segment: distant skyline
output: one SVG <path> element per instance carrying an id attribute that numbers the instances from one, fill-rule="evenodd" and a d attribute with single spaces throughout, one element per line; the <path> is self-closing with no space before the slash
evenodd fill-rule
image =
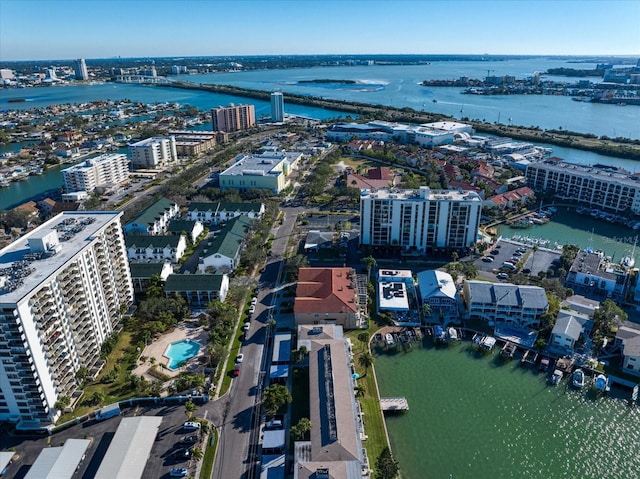
<path id="1" fill-rule="evenodd" d="M 87 0 L 0 0 L 0 62 L 22 60 L 56 60 L 81 58 L 262 55 L 344 54 L 444 54 L 633 56 L 640 57 L 640 0 L 504 0 L 500 1 L 380 0 L 272 0 Z"/>

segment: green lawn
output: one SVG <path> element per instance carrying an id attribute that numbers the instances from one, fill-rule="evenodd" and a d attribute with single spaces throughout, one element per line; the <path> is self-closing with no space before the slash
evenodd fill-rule
<path id="1" fill-rule="evenodd" d="M 208 479 L 211 477 L 215 458 L 216 446 L 216 432 L 212 431 L 209 437 L 209 440 L 205 449 L 204 456 L 202 460 L 202 463 L 200 475 L 200 479 Z"/>
<path id="2" fill-rule="evenodd" d="M 107 362 L 97 379 L 84 387 L 84 394 L 80 401 L 80 405 L 71 413 L 64 414 L 58 421 L 59 424 L 88 413 L 104 405 L 123 400 L 134 396 L 135 392 L 131 387 L 128 379 L 131 372 L 129 367 L 134 365 L 137 359 L 137 354 L 133 353 L 132 348 L 132 333 L 127 331 L 122 331 L 112 352 L 107 359 Z M 101 404 L 95 404 L 91 405 L 83 404 L 84 400 L 92 397 L 97 392 L 104 394 L 105 398 Z M 117 366 L 118 370 L 117 378 L 112 383 L 102 383 L 100 380 Z"/>
<path id="3" fill-rule="evenodd" d="M 358 382 L 358 386 L 363 386 L 365 390 L 364 396 L 359 398 L 364 418 L 365 434 L 369 437 L 363 444 L 367 451 L 370 466 L 373 470 L 377 459 L 384 448 L 389 446 L 385 428 L 383 415 L 379 403 L 379 395 L 375 378 L 375 374 L 374 367 L 370 367 L 366 374 L 364 370 L 358 363 L 358 358 L 361 353 L 366 350 L 363 344 L 356 338 L 363 330 L 354 330 L 345 335 L 351 339 L 353 345 L 354 361 L 357 373 L 361 376 Z M 366 331 L 372 336 L 379 327 L 373 320 L 369 322 L 369 327 Z"/>
<path id="4" fill-rule="evenodd" d="M 232 379 L 231 375 L 231 371 L 235 368 L 235 358 L 240 352 L 240 347 L 241 349 L 243 335 L 242 326 L 239 326 L 233 340 L 233 343 L 230 350 L 226 368 L 224 372 L 224 376 L 220 391 L 219 392 L 219 396 L 223 396 L 230 388 Z"/>

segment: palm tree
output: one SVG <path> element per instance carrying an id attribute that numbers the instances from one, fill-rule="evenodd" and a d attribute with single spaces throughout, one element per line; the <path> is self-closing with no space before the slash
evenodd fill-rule
<path id="1" fill-rule="evenodd" d="M 534 244 L 532 248 L 532 254 L 531 266 L 530 268 L 532 272 L 535 259 L 535 255 L 538 250 L 538 245 L 536 244 Z"/>
<path id="2" fill-rule="evenodd" d="M 365 351 L 359 355 L 358 360 L 359 365 L 365 369 L 364 377 L 365 376 L 366 376 L 369 367 L 373 365 L 374 361 L 374 357 L 372 355 L 369 351 Z"/>
<path id="3" fill-rule="evenodd" d="M 432 310 L 429 304 L 427 303 L 423 303 L 423 317 L 425 318 L 431 316 L 432 312 Z"/>
<path id="4" fill-rule="evenodd" d="M 365 345 L 367 345 L 369 341 L 370 337 L 368 332 L 364 331 L 362 332 L 361 332 L 357 335 L 357 339 L 362 343 L 363 350 L 365 349 Z"/>
<path id="5" fill-rule="evenodd" d="M 366 390 L 364 386 L 362 385 L 358 385 L 354 388 L 355 396 L 358 397 L 363 397 L 365 394 Z"/>
<path id="6" fill-rule="evenodd" d="M 371 256 L 370 256 L 363 258 L 362 262 L 366 265 L 367 269 L 368 276 L 368 280 L 370 280 L 370 277 L 371 271 L 377 264 L 377 263 L 376 259 Z"/>

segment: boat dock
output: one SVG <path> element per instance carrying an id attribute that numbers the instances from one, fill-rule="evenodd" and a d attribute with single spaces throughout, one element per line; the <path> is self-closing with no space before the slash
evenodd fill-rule
<path id="1" fill-rule="evenodd" d="M 517 349 L 516 345 L 507 341 L 503 346 L 501 350 L 501 356 L 506 359 L 512 359 L 514 356 Z"/>
<path id="2" fill-rule="evenodd" d="M 538 358 L 538 354 L 534 351 L 530 350 L 526 350 L 521 360 L 521 364 L 533 366 L 536 362 Z"/>
<path id="3" fill-rule="evenodd" d="M 383 412 L 408 411 L 409 407 L 407 399 L 404 397 L 394 397 L 390 398 L 380 398 L 380 407 Z"/>

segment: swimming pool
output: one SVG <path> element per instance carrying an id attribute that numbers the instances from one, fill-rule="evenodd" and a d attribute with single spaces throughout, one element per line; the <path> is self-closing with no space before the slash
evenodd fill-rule
<path id="1" fill-rule="evenodd" d="M 197 355 L 201 347 L 201 344 L 195 341 L 189 339 L 185 339 L 170 344 L 164 354 L 169 360 L 168 368 L 171 370 L 177 369 L 180 365 L 196 355 Z"/>

